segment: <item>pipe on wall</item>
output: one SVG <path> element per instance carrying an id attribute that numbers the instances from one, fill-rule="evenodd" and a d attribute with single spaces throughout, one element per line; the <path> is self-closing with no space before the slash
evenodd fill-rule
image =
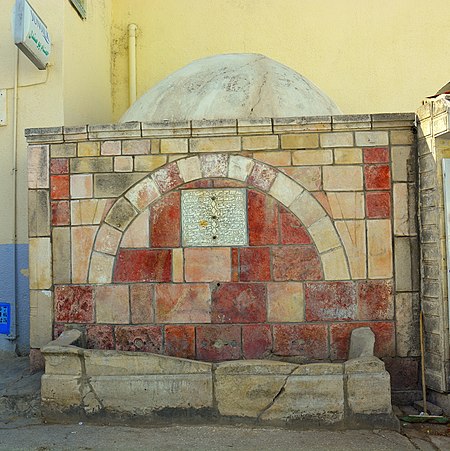
<path id="1" fill-rule="evenodd" d="M 137 93 L 136 65 L 136 37 L 137 25 L 132 23 L 128 25 L 128 52 L 129 86 L 129 105 L 132 105 L 136 101 Z"/>

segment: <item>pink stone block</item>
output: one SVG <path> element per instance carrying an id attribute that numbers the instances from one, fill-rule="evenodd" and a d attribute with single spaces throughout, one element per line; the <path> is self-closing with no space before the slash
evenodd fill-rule
<path id="1" fill-rule="evenodd" d="M 136 217 L 132 223 L 128 227 L 123 235 L 122 240 L 120 246 L 126 248 L 144 248 L 149 247 L 149 237 L 150 217 L 150 213 L 149 209 L 146 209 Z"/>
<path id="2" fill-rule="evenodd" d="M 178 165 L 174 162 L 173 162 L 154 172 L 152 176 L 159 188 L 162 193 L 169 191 L 184 183 L 180 175 Z"/>
<path id="3" fill-rule="evenodd" d="M 210 290 L 208 284 L 159 284 L 155 286 L 155 300 L 156 320 L 160 323 L 207 323 L 211 321 L 210 306 Z"/>
<path id="4" fill-rule="evenodd" d="M 71 254 L 72 260 L 72 283 L 83 283 L 87 281 L 88 271 L 91 253 L 94 242 L 94 240 L 98 227 L 96 226 L 80 226 L 80 227 L 71 227 L 71 246 L 72 250 Z"/>
<path id="5" fill-rule="evenodd" d="M 262 359 L 266 358 L 270 355 L 272 348 L 272 336 L 270 326 L 263 324 L 259 324 L 255 325 L 242 325 L 242 347 L 243 357 L 246 359 Z"/>
<path id="6" fill-rule="evenodd" d="M 196 339 L 197 359 L 207 361 L 213 361 L 213 362 L 239 359 L 241 355 L 241 327 L 236 325 L 206 325 L 196 327 Z"/>
<path id="7" fill-rule="evenodd" d="M 321 262 L 315 246 L 284 246 L 277 248 L 272 248 L 272 254 L 273 276 L 275 281 L 286 281 L 290 280 L 295 281 L 318 280 L 324 279 L 321 266 Z"/>
<path id="8" fill-rule="evenodd" d="M 228 172 L 228 156 L 223 154 L 207 154 L 202 156 L 201 154 L 200 159 L 203 177 L 226 177 Z"/>
<path id="9" fill-rule="evenodd" d="M 150 284 L 134 284 L 130 286 L 130 296 L 131 318 L 131 322 L 135 324 L 150 323 L 154 322 L 153 307 L 153 286 Z"/>
<path id="10" fill-rule="evenodd" d="M 277 172 L 272 168 L 259 162 L 255 162 L 253 169 L 251 173 L 248 178 L 248 185 L 253 186 L 262 190 L 263 191 L 269 191 L 275 179 Z"/>
<path id="11" fill-rule="evenodd" d="M 66 158 L 54 158 L 50 160 L 50 173 L 53 175 L 69 174 L 69 160 Z"/>
<path id="12" fill-rule="evenodd" d="M 184 253 L 185 257 L 185 277 L 187 282 L 200 282 L 223 281 L 231 281 L 231 252 L 230 248 L 211 248 L 203 247 L 201 248 L 186 248 Z"/>
<path id="13" fill-rule="evenodd" d="M 61 322 L 78 323 L 92 323 L 94 319 L 93 300 L 93 290 L 91 286 L 55 286 L 55 321 Z"/>
<path id="14" fill-rule="evenodd" d="M 248 224 L 249 242 L 251 246 L 265 245 L 270 244 L 278 244 L 279 240 L 278 225 L 278 220 L 279 216 L 278 209 L 278 203 L 271 197 L 265 195 L 253 190 L 248 190 Z"/>
<path id="15" fill-rule="evenodd" d="M 96 318 L 96 323 L 128 324 L 130 322 L 129 313 L 129 290 L 127 285 L 102 285 L 95 287 L 95 296 Z"/>
<path id="16" fill-rule="evenodd" d="M 69 201 L 58 201 L 54 202 L 51 202 L 51 217 L 53 226 L 61 226 L 70 224 L 70 208 Z"/>
<path id="17" fill-rule="evenodd" d="M 268 310 L 268 321 L 273 322 L 300 322 L 304 321 L 304 295 L 303 284 L 298 282 L 274 282 L 267 284 Z"/>
<path id="18" fill-rule="evenodd" d="M 115 326 L 116 346 L 116 350 L 129 351 L 149 352 L 158 354 L 162 354 L 162 342 L 163 344 L 162 330 L 162 326 Z"/>
<path id="19" fill-rule="evenodd" d="M 180 192 L 173 192 L 165 195 L 151 206 L 151 210 L 150 217 L 151 221 L 150 228 L 151 237 L 150 239 L 152 247 L 179 247 L 181 240 L 180 234 L 181 230 L 180 194 Z"/>

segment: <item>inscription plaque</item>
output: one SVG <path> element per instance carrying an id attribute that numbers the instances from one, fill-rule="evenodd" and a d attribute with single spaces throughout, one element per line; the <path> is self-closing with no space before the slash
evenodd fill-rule
<path id="1" fill-rule="evenodd" d="M 239 246 L 248 245 L 247 230 L 246 189 L 232 188 L 234 189 L 203 189 L 185 190 L 181 192 L 182 239 L 184 246 Z"/>

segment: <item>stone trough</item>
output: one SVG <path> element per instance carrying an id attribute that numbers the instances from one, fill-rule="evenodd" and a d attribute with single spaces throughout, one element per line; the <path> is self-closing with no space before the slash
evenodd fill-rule
<path id="1" fill-rule="evenodd" d="M 390 378 L 382 361 L 375 357 L 364 355 L 339 363 L 323 363 L 299 364 L 267 360 L 244 360 L 223 362 L 217 364 L 146 353 L 84 349 L 70 344 L 80 333 L 72 329 L 42 349 L 47 365 L 42 381 L 42 406 L 46 420 L 69 418 L 88 419 L 104 421 L 131 419 L 146 423 L 182 421 L 221 422 L 233 422 L 301 428 L 321 426 L 337 428 L 360 427 L 397 428 L 399 424 L 392 413 L 391 404 Z"/>

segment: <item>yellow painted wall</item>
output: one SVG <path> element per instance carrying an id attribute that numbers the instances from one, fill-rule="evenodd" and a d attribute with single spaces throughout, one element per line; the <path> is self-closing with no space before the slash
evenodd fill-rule
<path id="1" fill-rule="evenodd" d="M 338 104 L 344 113 L 366 113 L 415 111 L 423 98 L 434 93 L 450 79 L 450 60 L 448 56 L 450 37 L 448 18 L 449 0 L 165 0 L 113 0 L 113 85 L 114 119 L 118 119 L 128 107 L 127 81 L 126 28 L 131 21 L 139 26 L 137 50 L 138 68 L 138 96 L 168 75 L 193 60 L 216 54 L 240 52 L 261 53 L 291 67 L 314 82 Z"/>

